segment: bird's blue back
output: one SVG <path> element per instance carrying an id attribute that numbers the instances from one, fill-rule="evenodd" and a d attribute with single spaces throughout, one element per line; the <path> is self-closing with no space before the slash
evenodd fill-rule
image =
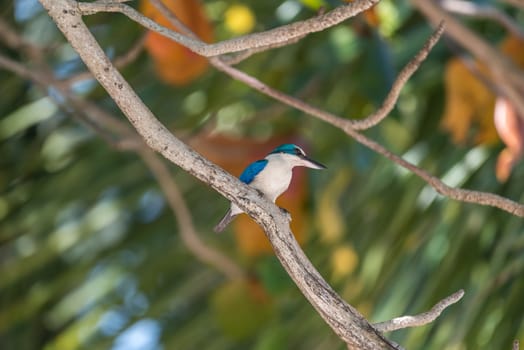
<path id="1" fill-rule="evenodd" d="M 268 162 L 267 158 L 262 160 L 258 160 L 252 163 L 244 169 L 244 170 L 240 176 L 239 179 L 243 182 L 247 184 L 250 184 L 259 173 L 264 169 Z"/>

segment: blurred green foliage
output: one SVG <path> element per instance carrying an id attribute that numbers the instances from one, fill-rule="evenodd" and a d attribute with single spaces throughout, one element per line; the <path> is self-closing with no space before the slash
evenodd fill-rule
<path id="1" fill-rule="evenodd" d="M 275 257 L 244 259 L 231 234 L 213 235 L 211 229 L 228 205 L 224 199 L 201 183 L 172 166 L 173 176 L 183 191 L 202 239 L 238 262 L 253 278 L 248 284 L 227 281 L 213 267 L 201 264 L 182 243 L 174 217 L 146 166 L 134 155 L 117 151 L 62 109 L 55 106 L 41 88 L 0 68 L 0 348 L 4 350 L 35 349 L 344 349 L 342 342 L 328 328 L 282 270 Z M 513 339 L 524 341 L 524 220 L 493 208 L 455 202 L 439 196 L 421 180 L 361 146 L 332 127 L 288 108 L 275 108 L 276 103 L 211 68 L 201 79 L 184 87 L 170 87 L 156 80 L 151 62 L 145 53 L 121 71 L 158 118 L 178 134 L 197 135 L 203 129 L 216 127 L 224 133 L 263 141 L 293 131 L 305 140 L 315 158 L 328 165 L 329 171 L 310 175 L 309 226 L 306 253 L 335 289 L 374 323 L 401 315 L 424 312 L 439 300 L 463 287 L 466 297 L 430 325 L 391 333 L 391 338 L 409 349 L 510 349 Z M 404 1 L 383 0 L 378 9 L 381 27 L 372 29 L 360 16 L 325 32 L 308 36 L 297 44 L 255 55 L 238 67 L 290 95 L 303 94 L 305 101 L 348 118 L 361 118 L 379 106 L 401 66 L 420 48 L 431 30 L 426 21 Z M 495 159 L 501 147 L 456 146 L 438 128 L 444 101 L 442 74 L 445 62 L 453 54 L 442 41 L 403 90 L 398 105 L 385 121 L 366 134 L 451 184 L 495 193 L 522 202 L 524 167 L 519 165 L 506 185 L 497 184 L 494 174 Z M 0 3 L 0 16 L 30 41 L 51 46 L 47 59 L 58 77 L 67 77 L 85 68 L 40 7 L 32 0 Z M 138 39 L 143 29 L 119 14 L 98 14 L 85 20 L 110 57 L 121 55 Z M 243 1 L 256 15 L 256 30 L 268 29 L 287 22 L 314 16 L 313 7 L 337 5 L 335 1 L 287 1 Z M 354 250 L 356 267 L 343 278 L 333 269 L 332 255 L 341 244 Z M 220 17 L 233 1 L 208 0 L 204 3 L 220 40 L 230 36 Z M 77 85 L 78 92 L 123 119 L 102 89 L 94 84 Z M 314 223 L 328 209 L 341 234 L 335 239 L 325 239 L 323 228 Z M 477 32 L 495 41 L 504 35 L 499 26 L 475 24 Z M 0 44 L 1 53 L 25 63 L 26 57 Z M 347 177 L 337 182 L 337 190 L 325 191 L 339 172 Z"/>

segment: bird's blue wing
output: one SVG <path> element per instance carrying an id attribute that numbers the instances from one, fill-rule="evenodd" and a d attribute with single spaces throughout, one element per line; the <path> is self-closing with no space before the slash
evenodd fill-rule
<path id="1" fill-rule="evenodd" d="M 268 160 L 264 159 L 253 162 L 248 166 L 247 166 L 240 176 L 239 179 L 243 182 L 247 184 L 250 184 L 259 173 L 264 169 L 268 162 Z"/>

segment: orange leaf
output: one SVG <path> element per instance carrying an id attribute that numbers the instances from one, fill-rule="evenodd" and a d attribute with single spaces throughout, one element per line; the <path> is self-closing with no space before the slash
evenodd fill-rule
<path id="1" fill-rule="evenodd" d="M 147 50 L 154 61 L 156 70 L 161 79 L 168 83 L 179 85 L 187 84 L 202 75 L 208 67 L 207 59 L 194 53 L 187 48 L 155 32 L 148 32 L 145 45 Z M 213 35 L 213 31 L 202 7 L 198 0 L 162 0 L 163 3 L 187 26 L 199 37 L 204 41 L 208 42 L 212 41 Z M 147 0 L 142 0 L 140 8 L 143 14 L 164 26 L 174 30 L 178 30 Z"/>
<path id="2" fill-rule="evenodd" d="M 504 148 L 500 153 L 497 159 L 496 170 L 496 177 L 499 182 L 506 182 L 510 175 L 513 167 L 516 163 L 518 159 L 516 159 L 514 154 L 512 154 L 508 148 Z"/>
<path id="3" fill-rule="evenodd" d="M 492 144 L 499 141 L 492 120 L 492 113 L 495 101 L 495 97 L 492 93 L 478 78 L 473 75 L 461 60 L 455 58 L 450 60 L 446 65 L 445 76 L 446 102 L 444 115 L 440 125 L 451 134 L 454 142 L 458 144 L 465 143 L 472 137 L 476 143 L 487 144 Z"/>
<path id="4" fill-rule="evenodd" d="M 512 59 L 515 64 L 523 68 L 524 68 L 524 40 L 518 38 L 513 36 L 508 36 L 510 37 L 505 38 L 500 45 L 502 53 L 503 52 Z"/>
<path id="5" fill-rule="evenodd" d="M 497 133 L 493 123 L 493 118 L 492 114 L 495 106 L 495 95 L 474 75 L 470 71 L 460 59 L 450 59 L 446 67 L 445 76 L 446 104 L 441 126 L 451 134 L 455 143 L 464 143 L 472 139 L 475 143 L 486 144 L 492 144 L 498 141 Z M 520 67 L 524 67 L 524 43 L 521 39 L 510 36 L 504 39 L 500 45 L 500 49 Z M 480 72 L 486 79 L 490 79 L 490 73 L 486 67 L 479 65 Z"/>
<path id="6" fill-rule="evenodd" d="M 365 19 L 369 26 L 374 27 L 378 27 L 380 24 L 380 19 L 376 11 L 376 7 L 375 6 L 363 12 L 363 14 Z"/>

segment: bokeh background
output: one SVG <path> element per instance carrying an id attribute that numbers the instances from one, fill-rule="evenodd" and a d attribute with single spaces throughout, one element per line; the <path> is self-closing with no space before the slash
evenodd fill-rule
<path id="1" fill-rule="evenodd" d="M 211 229 L 229 207 L 227 201 L 208 187 L 165 161 L 182 193 L 201 241 L 225 255 L 248 277 L 232 280 L 213 265 L 202 263 L 181 238 L 180 227 L 151 171 L 136 154 L 120 150 L 76 118 L 52 86 L 43 87 L 0 66 L 0 348 L 4 350 L 35 349 L 61 350 L 74 349 L 154 350 L 159 349 L 345 349 L 342 343 L 307 302 L 278 263 L 262 233 L 247 217 L 240 218 L 224 233 L 216 236 Z M 291 190 L 278 202 L 293 214 L 293 229 L 308 256 L 331 285 L 372 322 L 426 311 L 437 301 L 462 288 L 467 294 L 431 325 L 394 332 L 388 336 L 408 349 L 510 349 L 514 339 L 524 340 L 524 221 L 498 209 L 453 201 L 440 196 L 420 179 L 353 141 L 336 128 L 273 101 L 207 66 L 206 61 L 153 35 L 120 14 L 97 14 L 84 19 L 110 58 L 123 57 L 133 48 L 139 53 L 119 69 L 158 118 L 179 137 L 237 176 L 246 165 L 282 142 L 294 142 L 304 147 L 313 158 L 329 166 L 325 171 L 298 171 Z M 365 134 L 444 180 L 447 184 L 496 193 L 523 203 L 524 165 L 504 168 L 497 158 L 509 149 L 494 127 L 495 88 L 478 73 L 463 62 L 470 54 L 448 39 L 443 39 L 404 89 L 391 116 Z M 419 49 L 433 29 L 409 1 L 382 0 L 374 9 L 290 46 L 258 54 L 239 64 L 238 68 L 283 91 L 345 118 L 363 118 L 380 106 L 397 73 Z M 35 70 L 45 71 L 69 86 L 76 94 L 125 121 L 105 92 L 90 78 L 74 79 L 86 69 L 36 0 L 1 1 L 0 22 L 42 51 L 44 57 L 38 63 L 0 34 L 0 54 Z M 168 5 L 206 41 L 217 41 L 312 17 L 323 7 L 328 10 L 341 2 L 316 0 L 257 1 L 183 0 Z M 524 42 L 491 19 L 457 17 L 461 22 L 523 68 Z M 508 2 L 482 1 L 505 14 L 522 27 L 524 11 Z M 146 0 L 128 4 L 161 21 Z M 524 135 L 513 127 L 513 135 L 523 144 Z"/>

